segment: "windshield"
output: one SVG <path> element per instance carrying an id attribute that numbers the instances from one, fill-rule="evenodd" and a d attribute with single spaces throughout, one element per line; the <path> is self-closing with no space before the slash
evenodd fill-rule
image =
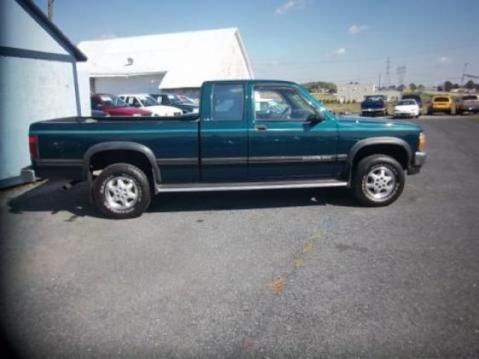
<path id="1" fill-rule="evenodd" d="M 160 105 L 158 103 L 153 97 L 149 96 L 144 96 L 140 98 L 140 99 L 145 107 L 156 106 Z"/>
<path id="2" fill-rule="evenodd" d="M 310 94 L 308 90 L 301 86 L 298 86 L 299 91 L 302 96 L 303 97 L 304 97 L 308 104 L 310 106 L 317 112 L 323 112 L 328 111 L 326 107 L 323 104 Z"/>
<path id="3" fill-rule="evenodd" d="M 186 96 L 180 95 L 176 96 L 178 97 L 180 102 L 187 105 L 195 105 L 195 102 L 190 98 Z"/>
<path id="4" fill-rule="evenodd" d="M 401 100 L 396 104 L 399 105 L 415 105 L 417 104 L 416 101 L 411 99 L 412 100 Z"/>
<path id="5" fill-rule="evenodd" d="M 380 96 L 367 96 L 364 101 L 367 102 L 377 102 L 384 101 L 384 97 Z"/>
<path id="6" fill-rule="evenodd" d="M 112 95 L 101 95 L 99 96 L 104 105 L 107 107 L 113 108 L 118 107 L 126 107 L 128 106 L 123 100 L 116 96 Z"/>
<path id="7" fill-rule="evenodd" d="M 449 98 L 445 97 L 437 97 L 439 98 L 435 98 L 434 101 L 435 102 L 449 102 Z"/>
<path id="8" fill-rule="evenodd" d="M 462 100 L 476 100 L 479 98 L 476 96 L 472 95 L 470 96 L 466 96 L 462 97 Z"/>

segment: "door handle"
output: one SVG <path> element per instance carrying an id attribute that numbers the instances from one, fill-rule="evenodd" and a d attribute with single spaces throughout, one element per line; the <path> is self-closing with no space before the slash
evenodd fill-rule
<path id="1" fill-rule="evenodd" d="M 255 127 L 257 131 L 265 131 L 267 130 L 267 126 L 265 125 L 256 125 L 256 127 Z"/>

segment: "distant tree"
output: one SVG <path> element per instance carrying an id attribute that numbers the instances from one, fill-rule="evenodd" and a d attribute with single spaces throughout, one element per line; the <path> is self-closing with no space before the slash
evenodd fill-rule
<path id="1" fill-rule="evenodd" d="M 337 92 L 337 88 L 336 84 L 328 82 L 321 81 L 318 81 L 314 82 L 309 82 L 302 85 L 310 92 L 322 92 L 335 93 Z"/>
<path id="2" fill-rule="evenodd" d="M 451 81 L 446 81 L 444 84 L 444 91 L 448 92 L 452 90 L 451 89 L 453 88 L 453 85 Z"/>
<path id="3" fill-rule="evenodd" d="M 476 88 L 476 83 L 475 85 L 474 81 L 470 80 L 465 84 L 465 88 L 469 89 L 471 90 Z"/>
<path id="4" fill-rule="evenodd" d="M 395 88 L 399 91 L 403 91 L 405 89 L 405 85 L 402 84 L 396 87 L 398 88 Z"/>
<path id="5" fill-rule="evenodd" d="M 441 92 L 444 91 L 444 86 L 440 85 L 438 86 L 437 87 L 437 91 Z"/>
<path id="6" fill-rule="evenodd" d="M 460 87 L 461 86 L 457 83 L 456 83 L 452 85 L 452 89 L 459 89 Z"/>
<path id="7" fill-rule="evenodd" d="M 413 83 L 411 83 L 410 82 L 409 87 L 411 91 L 415 91 L 417 90 L 417 86 Z"/>
<path id="8" fill-rule="evenodd" d="M 421 91 L 425 89 L 425 86 L 421 84 L 420 85 L 419 84 L 417 88 L 419 88 L 417 89 Z"/>

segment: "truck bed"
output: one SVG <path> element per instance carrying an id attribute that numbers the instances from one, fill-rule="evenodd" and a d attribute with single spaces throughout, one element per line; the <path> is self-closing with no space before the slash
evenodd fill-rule
<path id="1" fill-rule="evenodd" d="M 43 169 L 67 167 L 76 172 L 77 176 L 83 176 L 83 170 L 80 166 L 88 149 L 97 144 L 105 142 L 127 142 L 140 144 L 150 148 L 158 162 L 163 161 L 163 179 L 174 183 L 176 178 L 185 177 L 178 171 L 191 171 L 193 181 L 198 171 L 199 151 L 199 114 L 176 117 L 104 117 L 100 118 L 80 117 L 63 118 L 38 122 L 31 125 L 30 135 L 38 135 L 39 157 L 36 164 L 41 164 Z M 179 168 L 176 163 L 167 161 L 172 158 L 181 159 L 189 166 Z"/>

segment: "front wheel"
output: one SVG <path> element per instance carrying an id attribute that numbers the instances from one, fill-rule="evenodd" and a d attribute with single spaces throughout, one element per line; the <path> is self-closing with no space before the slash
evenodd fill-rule
<path id="1" fill-rule="evenodd" d="M 96 179 L 93 184 L 93 196 L 95 203 L 102 214 L 109 218 L 116 219 L 122 219 L 138 217 L 147 209 L 151 201 L 150 186 L 147 177 L 144 172 L 137 167 L 133 165 L 125 163 L 118 163 L 106 167 Z"/>
<path id="2" fill-rule="evenodd" d="M 405 175 L 402 166 L 392 157 L 384 155 L 372 155 L 362 159 L 357 166 L 353 178 L 352 187 L 354 195 L 361 204 L 373 207 L 385 206 L 391 204 L 399 197 L 403 190 L 405 182 Z"/>

